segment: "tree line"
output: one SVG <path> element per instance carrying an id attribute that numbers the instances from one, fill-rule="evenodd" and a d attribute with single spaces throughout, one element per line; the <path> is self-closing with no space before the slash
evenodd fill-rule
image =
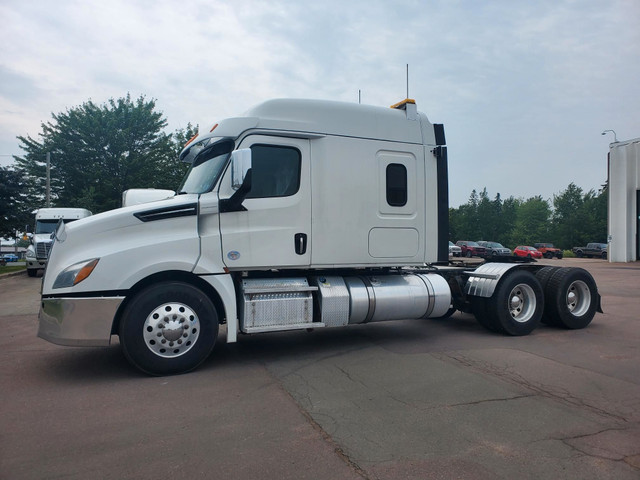
<path id="1" fill-rule="evenodd" d="M 52 120 L 41 124 L 41 131 L 37 137 L 17 136 L 21 147 L 26 153 L 22 156 L 14 156 L 14 165 L 0 168 L 0 235 L 9 238 L 33 224 L 33 211 L 46 206 L 46 156 L 50 154 L 50 203 L 52 207 L 80 207 L 97 213 L 120 207 L 122 192 L 131 188 L 157 188 L 176 189 L 189 166 L 178 161 L 177 157 L 187 140 L 197 133 L 197 127 L 189 125 L 172 133 L 166 133 L 167 120 L 156 108 L 155 100 L 147 100 L 143 95 L 133 100 L 128 93 L 124 98 L 114 99 L 99 105 L 90 100 L 52 116 Z"/>
<path id="2" fill-rule="evenodd" d="M 518 245 L 530 245 L 541 242 L 549 242 L 562 249 L 570 249 L 574 246 L 580 246 L 590 242 L 599 242 L 606 243 L 607 227 L 608 189 L 606 185 L 600 192 L 590 190 L 586 192 L 572 182 L 550 201 L 537 196 L 526 199 L 510 197 L 503 200 L 499 193 L 491 200 L 485 187 L 479 194 L 473 190 L 467 203 L 457 208 L 449 208 L 450 230 L 450 240 L 496 241 L 512 249 Z"/>
<path id="3" fill-rule="evenodd" d="M 46 155 L 50 154 L 50 184 L 51 206 L 86 208 L 96 214 L 121 206 L 121 192 L 131 188 L 153 188 L 176 189 L 189 166 L 176 159 L 187 140 L 197 133 L 197 127 L 189 125 L 172 133 L 166 133 L 167 120 L 156 108 L 155 100 L 147 100 L 143 95 L 133 100 L 128 93 L 124 98 L 112 99 L 100 105 L 90 100 L 52 116 L 52 120 L 41 124 L 41 130 L 37 138 L 18 136 L 24 155 L 14 157 L 15 164 L 10 167 L 0 167 L 0 235 L 9 238 L 33 224 L 33 211 L 46 206 Z M 497 241 L 512 248 L 519 244 L 532 244 L 538 242 L 552 242 L 564 249 L 592 241 L 605 241 L 607 230 L 607 190 L 583 192 L 581 188 L 572 183 L 563 192 L 554 196 L 551 203 L 539 196 L 525 199 L 510 197 L 503 200 L 498 193 L 492 201 L 485 188 L 479 194 L 474 190 L 466 204 L 450 210 L 450 240 L 486 240 Z"/>

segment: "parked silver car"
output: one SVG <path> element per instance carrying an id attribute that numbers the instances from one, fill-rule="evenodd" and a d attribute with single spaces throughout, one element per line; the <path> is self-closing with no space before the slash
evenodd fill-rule
<path id="1" fill-rule="evenodd" d="M 513 253 L 510 249 L 505 247 L 501 244 L 496 242 L 486 241 L 479 241 L 478 244 L 485 247 L 486 251 L 485 252 L 485 257 L 498 256 L 509 256 Z"/>
<path id="2" fill-rule="evenodd" d="M 461 247 L 458 246 L 449 241 L 449 256 L 457 257 L 461 257 L 462 255 L 462 251 Z"/>

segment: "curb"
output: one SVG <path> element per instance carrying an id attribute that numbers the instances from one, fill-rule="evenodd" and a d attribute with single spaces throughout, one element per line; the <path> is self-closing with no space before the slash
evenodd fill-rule
<path id="1" fill-rule="evenodd" d="M 22 274 L 26 274 L 27 271 L 26 268 L 24 270 L 20 270 L 18 271 L 1 274 L 0 275 L 0 279 L 3 278 L 20 275 Z"/>

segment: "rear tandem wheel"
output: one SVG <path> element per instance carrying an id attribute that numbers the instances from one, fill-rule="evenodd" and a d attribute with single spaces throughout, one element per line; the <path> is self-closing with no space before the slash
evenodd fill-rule
<path id="1" fill-rule="evenodd" d="M 504 275 L 491 298 L 472 297 L 473 311 L 479 323 L 491 331 L 502 332 L 514 336 L 528 335 L 540 324 L 544 306 L 543 293 L 540 283 L 532 273 L 524 270 L 516 270 Z"/>
<path id="2" fill-rule="evenodd" d="M 581 268 L 562 267 L 556 270 L 548 281 L 545 293 L 546 298 L 545 305 L 545 314 L 552 324 L 558 326 L 569 329 L 579 329 L 584 328 L 592 321 L 598 307 L 598 294 L 595 282 L 590 273 Z"/>

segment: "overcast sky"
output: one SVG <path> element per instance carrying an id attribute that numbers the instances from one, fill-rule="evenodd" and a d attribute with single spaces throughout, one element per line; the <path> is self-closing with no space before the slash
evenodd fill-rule
<path id="1" fill-rule="evenodd" d="M 357 102 L 360 89 L 363 103 L 386 107 L 406 97 L 406 63 L 409 67 L 409 94 L 433 123 L 444 123 L 449 151 L 450 197 L 452 207 L 466 202 L 472 190 L 486 187 L 490 196 L 551 198 L 573 182 L 585 190 L 598 189 L 606 180 L 606 157 L 613 134 L 601 135 L 602 130 L 615 129 L 618 140 L 640 137 L 640 0 L 460 1 L 388 1 L 212 0 L 68 1 L 0 0 L 0 165 L 11 163 L 10 154 L 21 154 L 16 135 L 39 136 L 42 121 L 90 99 L 98 103 L 127 95 L 152 97 L 169 122 L 169 133 L 190 123 L 206 128 L 222 118 L 240 115 L 255 104 L 276 97 L 315 98 Z"/>

